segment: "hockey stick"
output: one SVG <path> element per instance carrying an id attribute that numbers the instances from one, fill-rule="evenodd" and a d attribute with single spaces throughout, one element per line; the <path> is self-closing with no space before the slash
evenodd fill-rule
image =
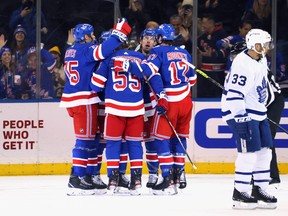
<path id="1" fill-rule="evenodd" d="M 192 166 L 195 170 L 197 169 L 196 165 L 195 165 L 187 152 L 178 134 L 168 117 L 166 113 L 162 114 L 164 115 L 168 123 L 179 142 L 182 148 L 187 156 L 188 159 Z M 142 74 L 146 83 L 147 83 L 154 96 L 156 101 L 157 101 L 157 96 L 152 87 L 149 81 L 148 80 L 147 76 L 144 74 L 143 70 L 137 61 L 135 61 L 138 68 Z"/>
<path id="2" fill-rule="evenodd" d="M 210 77 L 204 72 L 202 70 L 198 69 L 192 64 L 186 60 L 184 59 L 182 59 L 183 62 L 193 69 L 198 73 L 201 75 L 205 78 L 206 78 L 213 83 L 219 87 L 223 90 L 224 90 L 224 86 L 219 83 Z M 288 131 L 284 128 L 269 118 L 267 116 L 267 118 L 269 121 L 280 129 L 287 134 L 288 134 Z"/>

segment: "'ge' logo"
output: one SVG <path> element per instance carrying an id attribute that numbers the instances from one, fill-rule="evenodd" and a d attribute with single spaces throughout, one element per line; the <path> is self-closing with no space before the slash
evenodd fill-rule
<path id="1" fill-rule="evenodd" d="M 194 132 L 195 136 L 195 140 L 198 145 L 204 148 L 236 148 L 235 140 L 234 140 L 231 129 L 228 126 L 222 119 L 221 110 L 215 108 L 213 109 L 203 109 L 196 113 L 195 118 L 195 130 Z M 284 132 L 278 128 L 276 136 L 274 142 L 277 148 L 288 148 L 288 134 Z M 284 109 L 282 116 L 283 122 L 288 116 L 288 109 Z M 288 130 L 288 124 L 279 124 L 286 130 Z"/>

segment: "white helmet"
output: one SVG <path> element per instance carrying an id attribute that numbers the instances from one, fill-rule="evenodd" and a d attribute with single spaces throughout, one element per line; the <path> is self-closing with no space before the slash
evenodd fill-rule
<path id="1" fill-rule="evenodd" d="M 260 54 L 262 54 L 255 50 L 255 44 L 261 44 L 261 45 L 264 51 L 265 50 L 267 49 L 266 44 L 268 42 L 270 42 L 270 46 L 269 49 L 272 49 L 272 40 L 271 35 L 267 32 L 263 30 L 259 29 L 251 29 L 247 34 L 245 39 L 246 39 L 247 48 L 249 49 L 253 49 L 256 52 Z"/>

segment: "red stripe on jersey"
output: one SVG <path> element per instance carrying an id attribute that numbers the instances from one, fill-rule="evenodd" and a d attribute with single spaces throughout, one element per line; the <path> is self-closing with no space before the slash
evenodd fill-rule
<path id="1" fill-rule="evenodd" d="M 82 160 L 74 158 L 73 159 L 73 165 L 78 165 L 85 166 L 86 168 L 87 164 L 87 160 Z"/>
<path id="2" fill-rule="evenodd" d="M 158 160 L 158 158 L 157 153 L 153 154 L 146 154 L 146 159 L 149 160 Z"/>
<path id="3" fill-rule="evenodd" d="M 130 166 L 133 167 L 141 167 L 143 164 L 142 160 L 140 161 L 130 161 Z"/>
<path id="4" fill-rule="evenodd" d="M 184 165 L 185 162 L 185 158 L 184 157 L 180 157 L 174 156 L 174 162 L 179 163 L 183 163 Z"/>
<path id="5" fill-rule="evenodd" d="M 139 110 L 144 108 L 144 104 L 141 104 L 137 106 L 127 106 L 117 105 L 112 103 L 106 102 L 106 107 L 109 107 L 120 110 Z"/>
<path id="6" fill-rule="evenodd" d="M 100 79 L 95 76 L 92 76 L 92 78 L 93 82 L 97 83 L 102 86 L 106 85 L 105 84 L 105 82 L 104 81 Z"/>
<path id="7" fill-rule="evenodd" d="M 162 164 L 169 164 L 174 162 L 172 155 L 168 157 L 164 157 L 164 158 L 162 157 L 158 157 L 159 163 Z"/>
<path id="8" fill-rule="evenodd" d="M 97 97 L 97 93 L 92 93 L 88 95 L 80 95 L 69 97 L 62 96 L 61 101 L 73 101 L 81 99 L 88 99 L 92 98 Z"/>
<path id="9" fill-rule="evenodd" d="M 186 88 L 181 91 L 177 91 L 171 92 L 166 91 L 166 93 L 168 97 L 171 96 L 175 96 L 176 94 L 176 96 L 181 94 L 185 92 L 186 92 L 189 87 L 189 85 L 187 85 Z"/>
<path id="10" fill-rule="evenodd" d="M 123 162 L 124 161 L 128 161 L 128 155 L 126 154 L 124 155 L 120 155 L 120 161 Z"/>
<path id="11" fill-rule="evenodd" d="M 88 164 L 91 165 L 97 165 L 98 163 L 98 159 L 96 158 L 92 159 L 88 159 Z"/>
<path id="12" fill-rule="evenodd" d="M 102 155 L 100 156 L 99 154 L 97 159 L 98 163 L 101 163 L 102 161 L 102 157 L 103 159 Z"/>
<path id="13" fill-rule="evenodd" d="M 107 167 L 112 167 L 110 166 L 115 167 L 119 167 L 119 161 L 118 160 L 116 161 L 111 161 L 107 160 Z"/>
<path id="14" fill-rule="evenodd" d="M 100 60 L 101 60 L 101 58 L 99 54 L 99 53 L 101 49 L 100 49 L 102 46 L 100 43 L 96 48 L 94 52 L 95 56 L 95 59 Z"/>

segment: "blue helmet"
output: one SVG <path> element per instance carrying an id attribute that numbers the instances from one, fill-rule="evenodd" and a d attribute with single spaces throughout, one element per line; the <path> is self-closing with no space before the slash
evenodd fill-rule
<path id="1" fill-rule="evenodd" d="M 156 34 L 155 29 L 147 28 L 143 31 L 142 32 L 140 36 L 141 40 L 144 36 L 151 36 L 155 38 L 156 40 Z"/>
<path id="2" fill-rule="evenodd" d="M 79 24 L 77 25 L 76 25 L 74 29 L 73 34 L 75 38 L 75 42 L 78 43 L 82 42 L 83 40 L 84 42 L 85 37 L 83 36 L 88 35 L 90 38 L 91 33 L 94 32 L 94 29 L 92 25 L 88 24 Z"/>
<path id="3" fill-rule="evenodd" d="M 160 34 L 162 36 L 162 40 L 166 41 L 170 41 L 174 40 L 175 32 L 174 28 L 172 24 L 163 24 L 159 26 L 156 28 L 156 32 L 157 38 Z"/>
<path id="4" fill-rule="evenodd" d="M 100 42 L 98 43 L 103 43 L 104 42 L 108 39 L 109 39 L 111 35 L 111 31 L 103 31 L 100 36 L 98 40 Z"/>

